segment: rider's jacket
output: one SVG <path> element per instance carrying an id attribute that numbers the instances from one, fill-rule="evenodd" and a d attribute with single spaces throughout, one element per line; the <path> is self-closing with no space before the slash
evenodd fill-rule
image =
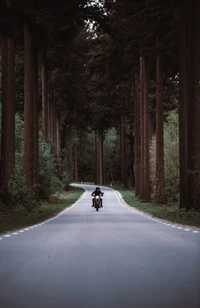
<path id="1" fill-rule="evenodd" d="M 97 196 L 95 195 L 99 195 L 99 196 L 103 194 L 101 191 L 102 190 L 94 190 L 91 195 L 93 196 L 93 195 Z"/>

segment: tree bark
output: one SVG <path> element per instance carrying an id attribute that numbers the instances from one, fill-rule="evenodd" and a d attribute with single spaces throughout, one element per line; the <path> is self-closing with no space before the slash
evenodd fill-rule
<path id="1" fill-rule="evenodd" d="M 34 137 L 33 130 L 33 93 L 32 89 L 33 77 L 33 70 L 32 61 L 33 57 L 32 48 L 32 40 L 31 35 L 29 31 L 27 23 L 25 21 L 24 28 L 24 168 L 25 182 L 27 186 L 32 187 L 33 185 L 33 159 L 34 155 L 33 148 L 33 135 Z"/>
<path id="2" fill-rule="evenodd" d="M 77 145 L 75 142 L 74 151 L 74 179 L 77 183 L 78 179 L 78 152 Z"/>
<path id="3" fill-rule="evenodd" d="M 134 95 L 134 147 L 135 153 L 134 157 L 135 163 L 134 161 L 135 171 L 135 194 L 136 196 L 140 195 L 140 172 L 141 174 L 140 167 L 141 162 L 140 159 L 140 111 L 139 92 L 139 78 L 138 73 L 135 73 Z"/>
<path id="4" fill-rule="evenodd" d="M 68 135 L 68 146 L 69 158 L 69 162 L 70 174 L 73 182 L 73 153 L 72 138 L 72 134 L 69 130 Z"/>
<path id="5" fill-rule="evenodd" d="M 34 125 L 33 123 L 34 128 L 33 137 L 33 155 L 34 159 L 33 164 L 33 182 L 36 199 L 39 199 L 39 176 L 38 171 L 39 165 L 38 167 L 39 161 L 39 107 L 38 86 L 38 55 L 36 50 L 34 48 L 33 55 L 33 81 L 32 85 L 33 93 L 33 119 Z"/>
<path id="6" fill-rule="evenodd" d="M 102 139 L 102 134 L 98 132 L 98 134 L 96 131 L 95 136 L 95 147 L 96 165 L 96 170 L 95 183 L 101 185 L 103 184 L 103 161 L 102 156 L 103 152 L 102 145 L 103 144 Z"/>
<path id="7" fill-rule="evenodd" d="M 188 115 L 188 162 L 188 192 L 187 209 L 194 208 L 198 210 L 200 209 L 200 113 L 199 92 L 199 88 L 200 72 L 199 68 L 200 60 L 200 20 L 199 16 L 200 12 L 200 4 L 199 0 L 195 0 L 190 2 L 189 14 L 189 31 L 188 68 L 188 109 L 187 107 Z"/>
<path id="8" fill-rule="evenodd" d="M 52 98 L 49 102 L 50 114 L 50 140 L 51 146 L 53 149 L 53 103 Z"/>
<path id="9" fill-rule="evenodd" d="M 106 183 L 105 182 L 105 175 L 104 160 L 104 141 L 105 137 L 104 134 L 102 134 L 101 139 L 101 152 L 102 166 L 102 184 Z"/>
<path id="10" fill-rule="evenodd" d="M 188 16 L 188 10 L 187 1 L 183 0 L 180 10 L 180 17 L 179 40 L 179 156 L 180 168 L 179 166 L 180 174 L 179 172 L 180 178 L 180 208 L 187 208 L 187 138 L 187 87 L 188 89 L 187 80 L 187 38 Z"/>
<path id="11" fill-rule="evenodd" d="M 135 181 L 134 164 L 135 159 L 134 150 L 134 130 L 132 122 L 130 125 L 130 161 L 129 159 L 130 163 L 128 164 L 128 168 L 130 171 L 130 184 L 132 188 L 135 188 Z"/>
<path id="12" fill-rule="evenodd" d="M 7 190 L 9 181 L 14 172 L 15 164 L 15 83 L 14 60 L 14 38 L 5 38 L 1 40 L 2 58 L 2 119 L 1 154 L 1 187 Z"/>
<path id="13" fill-rule="evenodd" d="M 143 199 L 144 197 L 144 80 L 145 76 L 144 71 L 144 59 L 143 55 L 140 59 L 140 131 L 141 145 L 140 149 L 141 155 L 140 181 L 140 198 Z"/>
<path id="14" fill-rule="evenodd" d="M 98 184 L 99 178 L 99 166 L 98 161 L 99 163 L 99 158 L 98 143 L 98 135 L 96 131 L 95 133 L 95 159 L 96 157 L 95 162 L 96 167 L 95 178 L 95 184 Z"/>
<path id="15" fill-rule="evenodd" d="M 56 128 L 56 104 L 54 99 L 53 104 L 53 147 L 54 155 L 56 155 L 56 145 L 57 141 L 56 137 L 57 139 Z"/>
<path id="16" fill-rule="evenodd" d="M 165 204 L 166 202 L 165 186 L 164 167 L 164 141 L 163 132 L 164 110 L 164 74 L 162 70 L 161 63 L 161 56 L 160 52 L 157 56 L 157 66 L 156 64 L 157 70 L 156 77 L 157 81 L 156 90 L 156 199 L 157 203 L 161 204 Z"/>
<path id="17" fill-rule="evenodd" d="M 47 98 L 47 78 L 46 69 L 46 65 L 44 61 L 44 60 L 42 61 L 41 70 L 42 88 L 42 136 L 43 140 L 47 141 L 48 133 L 48 115 Z"/>
<path id="18" fill-rule="evenodd" d="M 149 199 L 150 201 L 150 181 L 149 162 L 149 73 L 148 66 L 146 61 L 144 61 L 144 187 L 143 198 L 148 201 Z"/>
<path id="19" fill-rule="evenodd" d="M 56 139 L 57 143 L 55 144 L 57 144 L 56 149 L 57 157 L 60 157 L 61 155 L 61 147 L 60 132 L 60 119 L 58 114 L 57 113 L 56 122 L 57 132 L 56 136 L 57 134 Z"/>
<path id="20" fill-rule="evenodd" d="M 102 157 L 102 134 L 100 133 L 98 134 L 98 138 L 99 154 L 99 184 L 102 185 L 103 181 L 103 167 L 102 160 L 103 162 Z"/>
<path id="21" fill-rule="evenodd" d="M 124 132 L 123 130 L 124 138 L 124 188 L 127 188 L 127 190 L 129 186 L 128 181 L 128 157 L 127 140 L 127 116 L 124 116 Z"/>
<path id="22" fill-rule="evenodd" d="M 49 94 L 48 92 L 47 99 L 47 115 L 48 113 L 47 120 L 48 124 L 47 122 L 47 129 L 48 127 L 47 131 L 47 135 L 48 141 L 51 145 L 51 105 L 49 95 Z"/>
<path id="23" fill-rule="evenodd" d="M 121 182 L 124 186 L 124 175 L 125 171 L 124 160 L 124 140 L 125 142 L 124 137 L 124 128 L 125 122 L 124 115 L 122 115 L 120 121 L 120 153 L 121 169 Z"/>

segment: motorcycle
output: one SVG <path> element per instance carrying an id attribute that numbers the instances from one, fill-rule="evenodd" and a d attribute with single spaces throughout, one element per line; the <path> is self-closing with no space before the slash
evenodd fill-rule
<path id="1" fill-rule="evenodd" d="M 96 195 L 94 199 L 94 206 L 96 209 L 97 212 L 101 206 L 101 203 L 102 201 L 99 195 Z"/>

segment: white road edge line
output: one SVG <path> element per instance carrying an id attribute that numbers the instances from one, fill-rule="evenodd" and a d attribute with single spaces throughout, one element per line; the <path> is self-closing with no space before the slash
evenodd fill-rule
<path id="1" fill-rule="evenodd" d="M 143 217 L 146 217 L 148 219 L 152 219 L 152 217 L 149 217 L 148 214 L 143 214 L 138 211 L 136 211 L 138 210 L 133 208 L 129 208 L 129 206 L 123 203 L 122 202 L 120 198 L 119 197 L 118 193 L 114 190 L 115 194 L 117 197 L 119 204 L 123 207 L 134 213 L 139 215 Z M 179 227 L 175 225 L 170 224 L 161 222 L 161 221 L 156 218 L 153 218 L 154 221 L 159 223 L 160 224 L 166 224 L 167 226 L 171 226 L 173 228 L 179 229 L 179 230 L 183 229 L 185 231 L 192 231 L 194 233 L 198 234 L 199 232 L 198 230 L 188 229 L 190 228 Z"/>
<path id="2" fill-rule="evenodd" d="M 18 232 L 12 233 L 5 235 L 2 236 L 5 237 L 11 237 L 11 235 L 17 235 L 19 233 L 24 233 L 24 231 L 28 231 L 30 229 L 36 228 L 40 226 L 45 225 L 46 223 L 58 218 L 60 216 L 71 209 L 72 208 L 78 203 L 82 200 L 87 191 L 87 190 L 83 188 L 85 191 L 77 201 L 69 207 L 58 214 L 56 216 L 46 220 L 38 224 L 33 225 L 25 229 L 18 230 Z M 0 239 L 4 239 L 2 238 L 0 238 Z"/>

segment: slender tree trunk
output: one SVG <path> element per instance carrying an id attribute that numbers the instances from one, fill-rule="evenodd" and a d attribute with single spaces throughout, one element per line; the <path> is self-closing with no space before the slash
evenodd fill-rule
<path id="1" fill-rule="evenodd" d="M 33 81 L 32 85 L 33 93 L 33 120 L 34 124 L 33 141 L 33 151 L 34 155 L 33 168 L 33 182 L 35 194 L 37 200 L 39 197 L 39 175 L 38 171 L 39 165 L 38 167 L 39 161 L 39 107 L 38 86 L 38 57 L 37 52 L 34 48 L 33 57 Z"/>
<path id="2" fill-rule="evenodd" d="M 134 129 L 133 128 L 133 124 L 130 124 L 130 162 L 129 167 L 130 173 L 131 187 L 134 188 L 135 186 L 135 182 L 134 165 L 135 158 L 134 151 L 134 137 L 133 133 Z"/>
<path id="3" fill-rule="evenodd" d="M 103 152 L 102 147 L 102 134 L 96 132 L 95 135 L 95 147 L 96 165 L 96 172 L 95 183 L 101 185 L 102 185 L 103 181 L 103 161 L 102 156 Z"/>
<path id="4" fill-rule="evenodd" d="M 124 188 L 127 188 L 127 190 L 129 186 L 128 183 L 128 157 L 127 140 L 127 116 L 125 116 L 124 119 L 124 133 L 123 131 L 124 137 Z"/>
<path id="5" fill-rule="evenodd" d="M 47 123 L 48 121 L 47 126 L 48 129 L 47 134 L 48 142 L 51 143 L 51 109 L 50 96 L 49 98 L 50 94 L 48 91 L 48 95 L 47 98 L 48 96 L 47 103 L 47 115 L 48 113 L 47 119 Z"/>
<path id="6" fill-rule="evenodd" d="M 125 171 L 124 160 L 124 146 L 125 148 L 124 144 L 125 140 L 124 139 L 124 128 L 125 122 L 124 115 L 121 116 L 120 125 L 120 152 L 121 168 L 121 182 L 124 186 L 124 175 Z"/>
<path id="7" fill-rule="evenodd" d="M 48 115 L 47 98 L 47 78 L 46 69 L 46 65 L 44 61 L 42 61 L 41 73 L 42 85 L 42 136 L 43 140 L 47 141 L 48 133 Z"/>
<path id="8" fill-rule="evenodd" d="M 102 156 L 102 135 L 100 132 L 98 135 L 98 143 L 99 159 L 99 164 L 98 162 L 99 166 L 99 184 L 102 185 L 103 181 L 103 176 L 102 169 L 103 171 Z"/>
<path id="9" fill-rule="evenodd" d="M 57 157 L 60 157 L 61 155 L 61 147 L 60 132 L 60 119 L 58 113 L 57 116 L 57 123 L 56 121 L 57 125 L 57 138 L 56 136 L 57 144 L 57 148 L 56 146 L 57 150 Z"/>
<path id="10" fill-rule="evenodd" d="M 1 126 L 2 130 L 1 137 L 1 149 L 0 172 L 0 177 L 1 181 L 0 185 L 1 189 L 4 188 L 5 168 L 5 152 L 6 144 L 5 146 L 6 137 L 5 139 L 6 125 L 6 116 L 5 118 L 6 110 L 6 103 L 8 100 L 8 40 L 4 38 L 2 39 L 1 40 L 1 53 L 2 73 L 2 108 L 1 113 L 2 111 L 1 118 Z"/>
<path id="11" fill-rule="evenodd" d="M 77 183 L 78 179 L 78 151 L 77 146 L 75 143 L 74 150 L 74 179 Z"/>
<path id="12" fill-rule="evenodd" d="M 105 137 L 104 134 L 102 134 L 101 139 L 101 152 L 102 166 L 102 184 L 106 183 L 105 182 L 105 175 L 104 160 L 104 141 Z"/>
<path id="13" fill-rule="evenodd" d="M 141 153 L 141 165 L 140 172 L 140 198 L 143 199 L 144 197 L 144 94 L 144 80 L 145 76 L 144 67 L 144 59 L 143 55 L 140 59 L 140 129 L 141 147 L 140 151 Z"/>
<path id="14" fill-rule="evenodd" d="M 134 144 L 135 156 L 134 154 L 135 161 L 134 166 L 135 164 L 135 194 L 136 196 L 140 195 L 140 176 L 141 172 L 140 167 L 141 162 L 140 159 L 140 111 L 139 92 L 139 78 L 138 73 L 135 73 L 135 77 L 134 94 L 135 101 L 134 108 Z"/>
<path id="15" fill-rule="evenodd" d="M 187 87 L 187 36 L 188 14 L 188 8 L 186 2 L 189 2 L 184 0 L 182 2 L 180 16 L 179 43 L 179 153 L 180 169 L 179 167 L 180 173 L 180 208 L 186 208 L 187 204 Z"/>
<path id="16" fill-rule="evenodd" d="M 1 157 L 2 187 L 7 190 L 9 181 L 14 172 L 15 164 L 15 84 L 14 61 L 14 38 L 1 39 L 2 59 L 2 124 Z"/>
<path id="17" fill-rule="evenodd" d="M 70 130 L 68 133 L 68 146 L 69 160 L 70 172 L 72 180 L 72 181 L 74 180 L 73 175 L 73 153 L 72 138 L 72 133 Z"/>
<path id="18" fill-rule="evenodd" d="M 189 38 L 188 61 L 188 109 L 187 107 L 188 115 L 188 170 L 188 193 L 187 208 L 194 208 L 200 210 L 200 117 L 199 88 L 200 72 L 199 68 L 200 60 L 200 20 L 199 16 L 200 12 L 200 4 L 199 0 L 194 0 L 190 2 L 189 15 Z"/>
<path id="19" fill-rule="evenodd" d="M 144 199 L 146 200 L 150 200 L 150 181 L 149 162 L 149 72 L 147 63 L 145 60 L 144 65 L 144 76 L 145 74 L 144 81 Z"/>
<path id="20" fill-rule="evenodd" d="M 99 158 L 98 143 L 98 135 L 96 131 L 95 134 L 95 158 L 96 158 L 95 162 L 96 166 L 95 179 L 95 184 L 99 184 L 99 166 L 98 161 L 99 163 Z"/>
<path id="21" fill-rule="evenodd" d="M 56 131 L 56 108 L 55 99 L 53 102 L 53 147 L 54 155 L 56 155 L 56 147 L 57 139 L 56 141 L 57 136 Z"/>
<path id="22" fill-rule="evenodd" d="M 24 28 L 24 168 L 25 182 L 27 186 L 31 187 L 33 184 L 33 164 L 34 158 L 33 160 L 34 155 L 33 148 L 33 135 L 34 137 L 33 130 L 33 93 L 32 89 L 33 83 L 33 68 L 32 61 L 33 57 L 32 48 L 32 40 L 31 35 L 29 31 L 27 23 L 25 21 Z"/>
<path id="23" fill-rule="evenodd" d="M 164 74 L 161 67 L 161 54 L 158 54 L 157 59 L 157 73 L 156 77 L 157 81 L 156 96 L 156 199 L 157 203 L 164 204 L 166 203 L 165 185 L 164 168 L 164 143 L 163 132 L 164 110 Z"/>
<path id="24" fill-rule="evenodd" d="M 53 103 L 52 98 L 49 103 L 50 113 L 50 131 L 51 145 L 53 149 Z"/>

